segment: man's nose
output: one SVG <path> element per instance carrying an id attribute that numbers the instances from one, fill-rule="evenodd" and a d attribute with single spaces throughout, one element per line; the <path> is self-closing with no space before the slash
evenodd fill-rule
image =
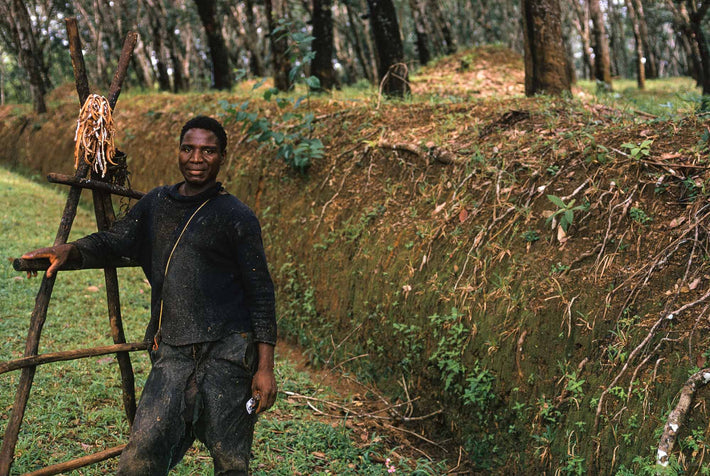
<path id="1" fill-rule="evenodd" d="M 202 157 L 203 152 L 202 149 L 198 148 L 194 148 L 190 156 L 190 160 L 192 161 L 196 161 L 198 162 L 203 160 L 203 155 Z"/>

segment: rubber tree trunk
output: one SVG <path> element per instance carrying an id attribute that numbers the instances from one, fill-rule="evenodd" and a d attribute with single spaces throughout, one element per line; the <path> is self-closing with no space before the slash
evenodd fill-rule
<path id="1" fill-rule="evenodd" d="M 435 24 L 436 29 L 440 31 L 444 42 L 444 50 L 446 54 L 452 54 L 456 52 L 457 47 L 452 33 L 452 29 L 449 23 L 443 13 L 440 6 L 440 0 L 428 0 L 428 10 L 433 23 Z"/>
<path id="2" fill-rule="evenodd" d="M 431 57 L 428 43 L 429 41 L 427 30 L 422 17 L 423 17 L 419 2 L 418 0 L 409 0 L 409 4 L 412 15 L 416 38 L 416 46 L 419 62 L 421 65 L 425 65 L 430 61 Z"/>
<path id="3" fill-rule="evenodd" d="M 362 40 L 358 28 L 359 24 L 353 12 L 349 1 L 345 1 L 345 6 L 348 22 L 350 25 L 350 31 L 353 37 L 352 42 L 359 62 L 363 71 L 363 76 L 373 84 L 375 80 L 375 75 L 368 59 L 370 57 L 364 51 L 367 47 L 366 40 Z"/>
<path id="4" fill-rule="evenodd" d="M 652 79 L 658 78 L 658 61 L 650 42 L 648 32 L 648 27 L 645 14 L 641 0 L 632 0 L 639 27 L 639 32 L 643 46 L 643 50 L 646 60 L 644 65 L 645 67 L 645 74 L 647 78 Z"/>
<path id="5" fill-rule="evenodd" d="M 313 38 L 312 47 L 315 57 L 312 61 L 311 66 L 311 71 L 312 75 L 318 78 L 322 89 L 329 90 L 336 86 L 336 79 L 332 61 L 334 48 L 332 6 L 332 0 L 313 0 L 313 11 L 312 16 Z"/>
<path id="6" fill-rule="evenodd" d="M 707 0 L 700 4 L 700 8 L 691 0 L 687 0 L 678 4 L 670 0 L 666 0 L 666 4 L 673 13 L 675 23 L 677 31 L 681 32 L 690 48 L 689 59 L 693 69 L 693 76 L 701 87 L 703 91 L 703 95 L 710 95 L 710 52 L 702 28 L 702 22 L 705 15 L 710 7 L 710 1 Z"/>
<path id="7" fill-rule="evenodd" d="M 12 14 L 15 25 L 18 42 L 18 50 L 19 62 L 27 73 L 29 77 L 30 89 L 33 102 L 33 108 L 36 113 L 45 113 L 47 110 L 45 99 L 46 90 L 42 74 L 42 67 L 43 61 L 41 49 L 38 46 L 33 34 L 31 21 L 27 8 L 22 0 L 13 0 L 12 5 Z"/>
<path id="8" fill-rule="evenodd" d="M 229 57 L 221 31 L 220 23 L 217 19 L 217 5 L 216 0 L 195 0 L 202 25 L 203 25 L 207 39 L 212 65 L 212 78 L 213 82 L 212 87 L 218 90 L 227 90 L 232 88 L 232 77 L 229 64 Z"/>
<path id="9" fill-rule="evenodd" d="M 266 14 L 269 33 L 274 82 L 275 87 L 281 91 L 289 91 L 291 84 L 289 77 L 290 65 L 288 57 L 288 37 L 285 31 L 274 32 L 278 25 L 277 18 L 282 18 L 284 13 L 282 6 L 283 0 L 264 0 Z"/>
<path id="10" fill-rule="evenodd" d="M 638 87 L 641 91 L 645 89 L 645 76 L 644 53 L 644 48 L 640 30 L 640 27 L 637 14 L 635 7 L 632 3 L 632 0 L 626 0 L 626 2 L 629 18 L 632 24 L 635 43 L 636 61 L 635 60 Z"/>
<path id="11" fill-rule="evenodd" d="M 566 62 L 562 34 L 560 5 L 558 0 L 521 0 L 521 11 L 523 18 L 523 27 L 525 58 L 525 92 L 528 97 L 540 93 L 558 95 L 565 91 L 570 91 L 570 81 L 566 68 Z"/>
<path id="12" fill-rule="evenodd" d="M 386 95 L 401 97 L 410 92 L 407 67 L 404 62 L 403 45 L 395 9 L 392 0 L 367 0 L 369 9 L 370 21 L 377 51 L 378 70 L 382 93 Z"/>
<path id="13" fill-rule="evenodd" d="M 593 65 L 591 57 L 591 44 L 589 26 L 589 19 L 588 8 L 586 8 L 586 0 L 582 0 L 581 4 L 579 0 L 573 0 L 572 3 L 575 9 L 576 17 L 573 22 L 580 36 L 580 40 L 582 44 L 583 72 L 583 78 L 588 79 L 592 77 L 593 71 Z"/>
<path id="14" fill-rule="evenodd" d="M 607 90 L 612 91 L 612 83 L 610 65 L 609 43 L 606 34 L 603 14 L 602 13 L 599 0 L 589 0 L 589 5 L 590 17 L 592 21 L 592 34 L 594 38 L 594 42 L 593 47 L 595 56 L 594 61 L 594 69 L 595 77 L 603 86 Z"/>

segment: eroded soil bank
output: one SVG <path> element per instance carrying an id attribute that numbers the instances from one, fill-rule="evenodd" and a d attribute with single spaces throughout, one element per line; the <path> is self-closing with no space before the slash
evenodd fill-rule
<path id="1" fill-rule="evenodd" d="M 303 346 L 312 364 L 335 366 L 378 386 L 403 407 L 395 409 L 402 427 L 450 451 L 447 457 L 455 462 L 461 450 L 463 468 L 512 473 L 641 471 L 655 464 L 655 446 L 681 387 L 690 375 L 705 366 L 710 350 L 707 291 L 708 287 L 708 128 L 707 115 L 664 121 L 579 100 L 520 97 L 519 59 L 495 49 L 468 54 L 464 83 L 452 85 L 441 73 L 442 67 L 460 68 L 460 57 L 415 78 L 415 100 L 391 104 L 374 99 L 313 98 L 309 105 L 315 117 L 313 135 L 324 142 L 325 152 L 303 175 L 274 158 L 274 150 L 246 139 L 242 125 L 223 115 L 230 134 L 229 160 L 221 175 L 228 189 L 254 208 L 262 220 L 266 245 L 278 291 L 281 335 Z M 239 94 L 155 95 L 121 97 L 116 113 L 118 147 L 128 154 L 132 187 L 141 190 L 178 180 L 175 165 L 179 127 L 192 113 L 223 114 L 219 101 L 240 103 Z M 68 89 L 45 117 L 6 114 L 0 128 L 1 161 L 43 172 L 72 172 L 73 130 L 78 109 Z M 706 389 L 699 389 L 671 460 L 693 473 L 703 467 L 707 438 Z M 273 118 L 279 114 L 275 105 L 252 98 L 248 110 Z"/>

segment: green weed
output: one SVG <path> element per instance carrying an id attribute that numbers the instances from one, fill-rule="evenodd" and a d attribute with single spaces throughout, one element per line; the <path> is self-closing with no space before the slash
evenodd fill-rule
<path id="1" fill-rule="evenodd" d="M 579 205 L 575 206 L 575 198 L 566 203 L 560 198 L 554 195 L 547 195 L 547 198 L 559 208 L 547 219 L 547 223 L 549 223 L 553 220 L 559 217 L 559 225 L 566 233 L 574 220 L 574 211 L 586 210 L 589 206 L 585 205 Z"/>

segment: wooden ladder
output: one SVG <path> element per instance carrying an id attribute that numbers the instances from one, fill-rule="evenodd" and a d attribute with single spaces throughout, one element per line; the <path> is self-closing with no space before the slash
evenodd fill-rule
<path id="1" fill-rule="evenodd" d="M 20 429 L 31 389 L 37 365 L 86 357 L 115 353 L 119 364 L 123 397 L 123 404 L 128 421 L 132 424 L 136 409 L 134 377 L 129 352 L 148 348 L 146 343 L 126 343 L 122 323 L 116 267 L 134 265 L 128 262 L 117 262 L 104 269 L 110 327 L 114 345 L 38 355 L 39 341 L 56 277 L 43 276 L 32 314 L 23 358 L 0 363 L 0 374 L 14 370 L 21 370 L 15 399 L 0 450 L 0 476 L 8 476 L 13 459 Z M 81 192 L 85 188 L 91 189 L 97 227 L 100 231 L 108 229 L 115 219 L 111 194 L 139 199 L 144 194 L 109 182 L 95 174 L 85 178 L 91 167 L 82 160 L 74 176 L 49 174 L 48 181 L 70 185 L 70 190 L 53 245 L 66 244 L 75 217 Z M 76 18 L 66 18 L 66 25 L 77 92 L 82 106 L 90 94 Z M 136 32 L 129 32 L 125 40 L 116 72 L 111 84 L 108 100 L 113 111 L 117 102 L 137 38 Z M 125 444 L 87 456 L 34 471 L 31 475 L 52 475 L 89 465 L 119 455 Z M 26 260 L 18 259 L 12 264 L 17 271 L 31 271 L 46 270 L 50 264 L 48 260 Z M 63 270 L 77 268 L 66 266 Z"/>

